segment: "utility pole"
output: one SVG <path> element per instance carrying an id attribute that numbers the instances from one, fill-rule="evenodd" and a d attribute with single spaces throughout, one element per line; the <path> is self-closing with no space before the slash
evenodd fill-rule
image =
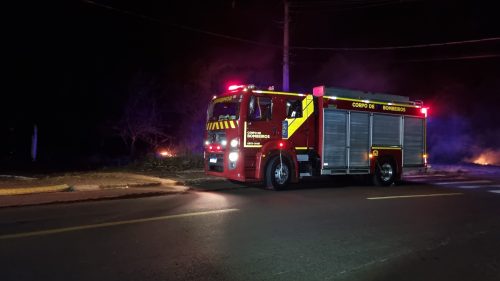
<path id="1" fill-rule="evenodd" d="M 38 129 L 36 123 L 33 128 L 33 132 L 31 146 L 31 157 L 33 162 L 35 162 L 37 158 L 38 140 Z"/>
<path id="2" fill-rule="evenodd" d="M 283 57 L 283 81 L 282 90 L 285 91 L 289 91 L 289 4 L 287 0 L 284 0 L 284 24 Z"/>

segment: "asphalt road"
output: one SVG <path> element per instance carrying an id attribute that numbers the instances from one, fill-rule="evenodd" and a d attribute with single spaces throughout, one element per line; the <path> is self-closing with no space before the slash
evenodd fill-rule
<path id="1" fill-rule="evenodd" d="M 0 280 L 285 280 L 500 280 L 500 185 L 492 180 L 455 176 L 436 175 L 424 177 L 415 176 L 401 186 L 378 188 L 348 181 L 344 178 L 333 178 L 334 182 L 310 181 L 286 191 L 276 192 L 222 182 L 199 183 L 196 191 L 183 194 L 145 198 L 4 209 L 0 210 Z"/>

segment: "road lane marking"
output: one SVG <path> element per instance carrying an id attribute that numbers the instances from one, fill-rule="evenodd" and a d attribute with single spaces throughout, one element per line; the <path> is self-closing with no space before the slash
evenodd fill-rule
<path id="1" fill-rule="evenodd" d="M 500 190 L 489 190 L 489 192 L 494 193 L 500 194 Z"/>
<path id="2" fill-rule="evenodd" d="M 19 238 L 35 236 L 47 235 L 68 232 L 90 229 L 102 228 L 120 225 L 125 225 L 132 224 L 155 221 L 167 220 L 172 219 L 198 216 L 218 214 L 239 211 L 239 209 L 219 209 L 221 210 L 216 210 L 190 213 L 171 215 L 131 220 L 102 223 L 70 227 L 62 228 L 51 229 L 38 231 L 19 233 L 3 235 L 0 235 L 0 240 L 12 239 Z"/>
<path id="3" fill-rule="evenodd" d="M 468 189 L 472 189 L 484 187 L 488 187 L 483 185 L 482 186 L 478 185 L 465 185 L 463 186 L 456 186 L 457 188 Z"/>
<path id="4" fill-rule="evenodd" d="M 464 180 L 468 178 L 462 177 L 451 177 L 449 178 L 422 178 L 412 179 L 408 179 L 408 181 L 415 182 L 444 182 L 452 180 Z"/>
<path id="5" fill-rule="evenodd" d="M 437 182 L 433 184 L 442 185 L 446 185 L 463 184 L 471 184 L 486 183 L 490 183 L 493 181 L 487 180 L 474 180 L 470 181 L 463 181 L 445 182 Z"/>
<path id="6" fill-rule="evenodd" d="M 410 198 L 429 197 L 446 196 L 450 196 L 463 195 L 463 193 L 437 193 L 433 194 L 428 194 L 408 195 L 393 196 L 377 197 L 369 197 L 365 199 L 372 200 L 393 199 L 406 198 Z"/>
<path id="7" fill-rule="evenodd" d="M 445 177 L 449 175 L 439 174 L 432 175 L 428 175 L 422 174 L 424 175 L 407 175 L 402 177 L 407 178 L 422 178 L 439 177 Z"/>

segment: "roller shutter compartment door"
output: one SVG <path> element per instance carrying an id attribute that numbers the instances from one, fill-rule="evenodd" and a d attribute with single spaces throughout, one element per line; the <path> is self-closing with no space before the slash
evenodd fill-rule
<path id="1" fill-rule="evenodd" d="M 347 162 L 346 154 L 347 146 L 347 112 L 343 111 L 329 109 L 325 109 L 324 114 L 324 146 L 323 167 L 324 169 L 333 168 L 346 168 Z"/>
<path id="2" fill-rule="evenodd" d="M 369 113 L 351 112 L 350 117 L 350 125 L 349 164 L 350 167 L 361 168 L 365 168 L 369 166 L 369 157 L 368 159 L 369 151 Z"/>
<path id="3" fill-rule="evenodd" d="M 420 118 L 409 117 L 405 117 L 404 122 L 404 131 L 403 154 L 403 165 L 423 165 L 424 141 L 424 119 Z"/>

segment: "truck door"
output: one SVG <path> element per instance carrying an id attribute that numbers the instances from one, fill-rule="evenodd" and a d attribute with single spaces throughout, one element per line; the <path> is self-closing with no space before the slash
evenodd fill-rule
<path id="1" fill-rule="evenodd" d="M 244 147 L 260 147 L 265 143 L 269 141 L 278 139 L 281 135 L 281 121 L 277 118 L 273 118 L 273 111 L 274 109 L 273 98 L 269 96 L 260 96 L 254 95 L 250 97 L 248 105 L 248 111 L 247 122 L 245 123 L 244 142 Z"/>

